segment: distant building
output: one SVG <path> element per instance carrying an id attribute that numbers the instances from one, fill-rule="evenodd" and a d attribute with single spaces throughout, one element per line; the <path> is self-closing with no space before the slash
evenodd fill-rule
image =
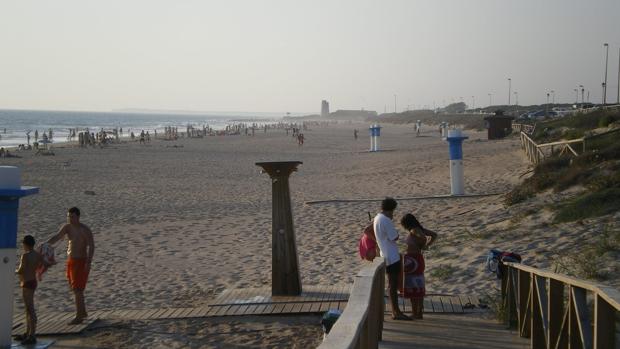
<path id="1" fill-rule="evenodd" d="M 326 100 L 322 100 L 321 107 L 321 117 L 328 117 L 329 115 L 329 104 Z"/>
<path id="2" fill-rule="evenodd" d="M 377 111 L 371 111 L 365 110 L 361 110 L 338 110 L 330 114 L 331 119 L 332 118 L 355 119 L 364 119 L 377 117 Z"/>

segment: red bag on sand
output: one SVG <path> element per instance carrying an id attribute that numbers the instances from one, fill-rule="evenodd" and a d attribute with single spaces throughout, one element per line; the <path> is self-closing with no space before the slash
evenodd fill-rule
<path id="1" fill-rule="evenodd" d="M 362 260 L 373 261 L 377 254 L 377 248 L 376 237 L 375 239 L 373 224 L 370 224 L 365 228 L 361 237 L 359 241 L 359 254 Z"/>

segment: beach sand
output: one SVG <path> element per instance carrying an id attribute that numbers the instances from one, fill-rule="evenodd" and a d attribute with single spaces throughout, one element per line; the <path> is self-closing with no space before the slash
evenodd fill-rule
<path id="1" fill-rule="evenodd" d="M 78 206 L 82 211 L 82 221 L 94 231 L 96 251 L 86 295 L 88 309 L 137 309 L 204 305 L 225 289 L 271 285 L 271 181 L 254 162 L 293 160 L 304 162 L 289 178 L 302 283 L 306 285 L 350 282 L 364 263 L 357 255 L 358 239 L 371 214 L 379 212 L 381 198 L 391 196 L 399 198 L 450 194 L 448 148 L 434 126 L 424 127 L 421 136 L 417 138 L 412 125 L 383 125 L 380 143 L 381 152 L 370 153 L 365 124 L 334 124 L 305 131 L 306 143 L 301 147 L 283 130 L 256 131 L 256 136 L 220 136 L 172 141 L 155 140 L 145 146 L 137 143 L 116 144 L 103 148 L 54 147 L 55 156 L 35 156 L 30 152 L 18 152 L 21 158 L 2 159 L 2 164 L 22 167 L 22 184 L 41 187 L 40 194 L 21 200 L 18 238 L 32 233 L 40 242 L 50 237 L 65 220 L 67 207 Z M 424 226 L 439 233 L 439 240 L 427 256 L 427 293 L 482 294 L 497 287 L 497 280 L 484 269 L 484 260 L 491 247 L 522 253 L 526 264 L 546 268 L 551 266 L 549 254 L 573 249 L 578 236 L 598 229 L 593 225 L 550 224 L 550 214 L 541 200 L 504 208 L 502 195 L 471 198 L 450 198 L 419 200 L 399 200 L 395 218 L 412 211 Z M 463 145 L 466 193 L 506 193 L 519 182 L 529 166 L 516 137 L 488 142 L 485 132 L 465 131 L 469 138 Z M 183 336 L 211 323 L 243 329 L 245 321 L 267 327 L 299 326 L 299 321 L 309 326 L 307 343 L 320 343 L 320 326 L 304 317 L 305 321 L 293 319 L 216 319 L 153 323 L 152 328 L 161 328 L 179 335 L 151 334 L 149 344 L 138 334 L 127 335 L 127 330 L 89 332 L 70 340 L 108 347 L 127 346 L 181 347 L 190 338 L 196 346 L 219 346 L 211 338 Z M 74 310 L 64 275 L 65 244 L 58 244 L 59 264 L 46 273 L 35 296 L 39 313 Z M 248 339 L 249 347 L 291 347 L 281 343 L 291 337 L 283 330 L 262 342 Z M 379 199 L 375 201 L 305 204 L 309 201 L 337 199 Z M 17 282 L 15 311 L 21 311 Z M 353 139 L 353 128 L 361 130 L 359 139 Z"/>

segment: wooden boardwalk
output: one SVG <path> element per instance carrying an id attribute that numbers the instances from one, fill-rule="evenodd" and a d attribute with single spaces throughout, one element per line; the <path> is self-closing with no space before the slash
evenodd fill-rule
<path id="1" fill-rule="evenodd" d="M 66 324 L 74 317 L 74 312 L 55 312 L 39 314 L 37 333 L 43 335 L 76 334 L 81 332 L 97 320 L 147 320 L 201 318 L 225 316 L 237 316 L 287 314 L 315 314 L 324 312 L 330 309 L 337 309 L 344 310 L 347 304 L 351 287 L 350 283 L 336 285 L 307 285 L 300 296 L 271 296 L 271 288 L 254 288 L 227 290 L 205 306 L 197 307 L 141 309 L 116 309 L 91 311 L 88 319 L 81 325 L 70 325 Z M 469 311 L 468 303 L 477 304 L 476 297 L 429 294 L 425 300 L 425 313 L 463 313 Z M 14 314 L 13 325 L 13 334 L 20 334 L 25 332 L 25 317 L 23 313 Z M 400 299 L 401 308 L 408 312 L 411 310 L 409 301 Z"/>
<path id="2" fill-rule="evenodd" d="M 440 349 L 487 349 L 492 348 L 515 349 L 522 349 L 529 348 L 529 340 L 518 336 L 516 332 L 507 330 L 494 319 L 486 319 L 479 314 L 471 313 L 457 315 L 453 314 L 424 314 L 424 320 L 404 321 L 393 321 L 389 315 L 384 316 L 383 340 L 379 344 L 379 349 L 404 349 L 413 348 Z"/>

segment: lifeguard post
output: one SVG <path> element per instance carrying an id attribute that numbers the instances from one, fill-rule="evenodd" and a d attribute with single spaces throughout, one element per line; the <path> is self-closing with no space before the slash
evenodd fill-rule
<path id="1" fill-rule="evenodd" d="M 272 178 L 272 296 L 279 296 L 283 295 L 292 296 L 296 296 L 301 295 L 302 291 L 295 235 L 294 231 L 289 188 L 288 179 L 291 173 L 297 170 L 297 166 L 303 163 L 299 161 L 290 161 L 286 162 L 260 162 L 255 164 L 261 167 Z"/>
<path id="2" fill-rule="evenodd" d="M 0 284 L 0 348 L 7 348 L 11 346 L 11 337 L 13 314 L 13 294 L 15 267 L 17 260 L 17 232 L 19 199 L 26 196 L 38 193 L 39 188 L 21 186 L 21 172 L 19 168 L 12 166 L 0 166 L 0 280 L 3 280 Z"/>

